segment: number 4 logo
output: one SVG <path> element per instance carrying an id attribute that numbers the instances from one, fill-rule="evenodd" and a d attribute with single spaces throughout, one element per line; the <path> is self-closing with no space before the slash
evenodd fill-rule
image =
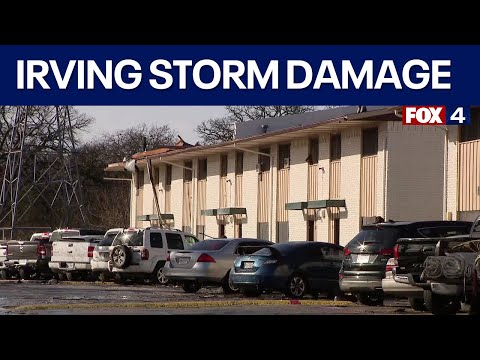
<path id="1" fill-rule="evenodd" d="M 449 125 L 469 125 L 470 123 L 470 107 L 468 106 L 459 106 L 457 107 L 447 107 L 447 119 L 446 124 Z"/>

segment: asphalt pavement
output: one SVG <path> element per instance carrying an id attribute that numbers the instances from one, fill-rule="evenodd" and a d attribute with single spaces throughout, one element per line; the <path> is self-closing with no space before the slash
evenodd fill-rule
<path id="1" fill-rule="evenodd" d="M 219 287 L 202 288 L 197 294 L 187 294 L 179 286 L 139 285 L 119 285 L 111 283 L 63 282 L 59 283 L 48 281 L 24 281 L 10 280 L 0 282 L 0 314 L 20 315 L 25 314 L 75 314 L 144 315 L 148 314 L 159 315 L 194 315 L 199 314 L 232 315 L 334 315 L 342 314 L 371 315 L 424 315 L 428 313 L 414 312 L 405 300 L 386 300 L 384 306 L 370 307 L 351 302 L 322 299 L 316 300 L 307 298 L 303 300 L 292 300 L 279 293 L 264 295 L 257 299 L 247 299 L 239 295 L 225 295 Z"/>

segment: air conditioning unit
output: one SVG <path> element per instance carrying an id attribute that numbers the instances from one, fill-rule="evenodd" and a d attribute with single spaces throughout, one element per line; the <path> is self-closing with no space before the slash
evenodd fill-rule
<path id="1" fill-rule="evenodd" d="M 284 168 L 289 168 L 290 166 L 290 158 L 284 158 L 284 162 L 283 164 Z"/>
<path id="2" fill-rule="evenodd" d="M 256 172 L 258 173 L 262 172 L 261 171 L 262 164 L 261 163 L 257 163 L 256 166 Z"/>

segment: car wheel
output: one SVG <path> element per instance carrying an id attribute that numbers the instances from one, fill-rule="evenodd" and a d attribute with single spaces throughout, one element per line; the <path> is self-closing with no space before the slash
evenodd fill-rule
<path id="1" fill-rule="evenodd" d="M 453 315 L 457 313 L 460 309 L 461 305 L 458 299 L 448 297 L 435 294 L 430 290 L 424 290 L 424 302 L 427 309 L 431 311 L 435 315 Z"/>
<path id="2" fill-rule="evenodd" d="M 131 254 L 129 250 L 126 246 L 122 245 L 119 245 L 114 247 L 112 251 L 111 256 L 112 263 L 114 267 L 122 269 L 128 266 L 130 262 Z"/>
<path id="3" fill-rule="evenodd" d="M 235 286 L 231 280 L 230 279 L 230 271 L 229 271 L 224 278 L 222 285 L 223 290 L 225 294 L 228 294 L 235 293 L 239 292 L 239 288 Z"/>
<path id="4" fill-rule="evenodd" d="M 195 281 L 185 281 L 182 286 L 183 290 L 187 293 L 196 293 L 201 287 L 199 283 Z"/>
<path id="5" fill-rule="evenodd" d="M 262 292 L 260 289 L 251 289 L 245 288 L 247 289 L 242 289 L 241 292 L 245 297 L 249 297 L 254 298 L 252 297 L 257 297 L 261 296 Z"/>
<path id="6" fill-rule="evenodd" d="M 19 268 L 18 273 L 19 279 L 28 279 L 28 273 L 26 269 L 24 268 Z"/>
<path id="7" fill-rule="evenodd" d="M 307 284 L 305 280 L 302 276 L 298 274 L 293 274 L 288 281 L 287 290 L 286 295 L 293 298 L 302 298 L 305 294 L 307 291 Z"/>
<path id="8" fill-rule="evenodd" d="M 3 268 L 0 272 L 0 276 L 2 280 L 6 280 L 10 277 L 9 276 L 8 270 L 4 269 Z"/>
<path id="9" fill-rule="evenodd" d="M 480 315 L 480 301 L 477 299 L 473 299 L 470 304 L 469 313 L 469 315 L 476 315 L 476 316 Z"/>
<path id="10" fill-rule="evenodd" d="M 164 267 L 165 263 L 159 262 L 156 266 L 151 276 L 151 282 L 157 284 L 166 285 L 168 284 L 168 280 L 164 274 Z"/>
<path id="11" fill-rule="evenodd" d="M 383 304 L 383 293 L 379 292 L 376 292 L 372 293 L 360 293 L 357 297 L 358 300 L 361 304 L 369 306 L 382 306 Z"/>
<path id="12" fill-rule="evenodd" d="M 66 272 L 66 277 L 68 281 L 75 281 L 77 278 L 75 273 L 73 272 Z"/>
<path id="13" fill-rule="evenodd" d="M 115 273 L 114 278 L 114 282 L 117 284 L 124 284 L 126 280 L 125 279 L 121 274 L 117 273 Z"/>
<path id="14" fill-rule="evenodd" d="M 410 305 L 413 310 L 418 311 L 426 311 L 427 309 L 424 302 L 424 299 L 422 298 L 409 297 L 408 300 Z"/>

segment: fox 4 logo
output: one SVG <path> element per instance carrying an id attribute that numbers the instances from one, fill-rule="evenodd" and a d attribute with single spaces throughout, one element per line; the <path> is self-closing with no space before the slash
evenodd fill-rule
<path id="1" fill-rule="evenodd" d="M 403 106 L 402 111 L 402 124 L 405 125 L 466 125 L 470 123 L 469 111 L 469 107 L 455 107 L 447 110 L 446 106 Z M 466 108 L 466 113 L 464 110 Z M 454 111 L 447 111 L 452 110 Z"/>

